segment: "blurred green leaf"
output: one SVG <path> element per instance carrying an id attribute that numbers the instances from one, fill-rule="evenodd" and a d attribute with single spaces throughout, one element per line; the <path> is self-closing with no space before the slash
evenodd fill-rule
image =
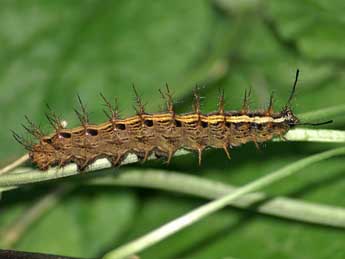
<path id="1" fill-rule="evenodd" d="M 345 48 L 343 43 L 345 39 L 343 31 L 345 26 L 345 21 L 341 10 L 345 10 L 343 1 L 334 1 L 330 4 L 325 4 L 324 1 L 309 1 L 305 0 L 301 1 L 295 0 L 283 3 L 275 1 L 270 1 L 268 5 L 273 22 L 277 22 L 276 26 L 283 39 L 294 42 L 299 51 L 307 58 L 320 59 L 332 59 L 342 61 L 345 57 Z"/>
<path id="2" fill-rule="evenodd" d="M 252 109 L 266 107 L 271 90 L 275 91 L 277 109 L 284 105 L 289 95 L 297 67 L 301 72 L 296 97 L 293 101 L 295 112 L 301 113 L 344 104 L 345 78 L 343 71 L 345 54 L 344 41 L 344 2 L 339 0 L 330 3 L 323 1 L 233 1 L 229 0 L 211 1 L 98 1 L 94 0 L 56 1 L 31 0 L 26 1 L 7 1 L 0 2 L 0 38 L 2 53 L 0 57 L 0 117 L 3 127 L 0 136 L 0 163 L 4 164 L 24 153 L 23 148 L 12 139 L 9 128 L 22 133 L 21 125 L 25 113 L 46 131 L 50 130 L 44 116 L 46 102 L 72 126 L 78 124 L 72 109 L 77 106 L 76 94 L 80 94 L 90 113 L 92 121 L 96 123 L 104 121 L 99 91 L 111 98 L 118 96 L 122 116 L 133 114 L 133 95 L 131 87 L 132 82 L 141 94 L 149 112 L 158 111 L 163 103 L 157 90 L 168 82 L 175 95 L 177 109 L 182 112 L 190 111 L 192 98 L 191 89 L 196 83 L 201 84 L 203 97 L 202 108 L 206 112 L 215 110 L 219 88 L 225 88 L 227 110 L 240 109 L 245 88 L 253 87 Z M 62 200 L 60 204 L 37 221 L 22 238 L 15 248 L 29 251 L 58 253 L 64 255 L 91 257 L 97 256 L 158 226 L 200 205 L 201 201 L 183 196 L 168 196 L 156 191 L 132 191 L 86 188 L 72 193 Z M 232 209 L 226 209 L 157 245 L 144 252 L 142 258 L 219 258 L 229 256 L 244 258 L 343 258 L 344 234 L 335 229 L 295 223 Z M 209 150 L 204 153 L 202 167 L 197 167 L 197 156 L 189 155 L 175 158 L 169 168 L 188 173 L 195 173 L 237 185 L 241 185 L 291 162 L 336 145 L 313 143 L 265 143 L 258 152 L 253 144 L 249 144 L 231 151 L 233 159 L 229 162 L 221 150 Z M 343 206 L 343 158 L 323 162 L 306 170 L 301 174 L 266 190 L 270 194 L 286 195 L 339 206 Z M 5 227 L 48 190 L 43 189 L 40 193 L 26 189 L 2 196 L 0 226 Z M 330 127 L 344 129 L 344 118 L 340 115 Z M 162 163 L 155 161 L 137 167 L 163 167 Z"/>
<path id="3" fill-rule="evenodd" d="M 9 129 L 19 130 L 24 113 L 29 115 L 31 119 L 41 124 L 45 130 L 47 123 L 44 119 L 45 106 L 46 102 L 72 126 L 77 124 L 73 109 L 76 105 L 76 93 L 80 94 L 91 113 L 91 118 L 98 122 L 104 119 L 101 107 L 101 100 L 98 96 L 100 92 L 111 98 L 118 96 L 122 115 L 127 115 L 133 112 L 133 96 L 131 84 L 135 84 L 147 104 L 147 108 L 156 110 L 162 102 L 158 90 L 168 82 L 175 92 L 182 93 L 187 91 L 195 82 L 187 84 L 180 80 L 195 72 L 202 63 L 193 64 L 207 46 L 206 41 L 209 34 L 211 14 L 204 2 L 197 1 L 164 3 L 154 1 L 149 2 L 103 1 L 74 1 L 72 5 L 68 1 L 49 4 L 44 2 L 30 1 L 25 4 L 7 3 L 0 11 L 0 15 L 7 23 L 14 22 L 19 24 L 15 25 L 18 39 L 6 30 L 0 30 L 0 39 L 7 43 L 2 53 L 9 53 L 1 61 L 0 82 L 3 91 L 0 100 L 0 118 L 5 126 L 0 140 L 4 145 L 9 146 L 9 150 L 1 150 L 0 157 L 18 152 L 20 146 L 8 145 L 13 142 Z M 22 24 L 26 19 L 33 20 L 32 23 Z M 42 26 L 41 23 L 49 23 L 50 27 Z M 31 33 L 26 32 L 26 26 L 30 27 Z M 193 21 L 193 23 L 185 23 L 186 19 Z M 22 18 L 17 20 L 17 15 Z"/>
<path id="4" fill-rule="evenodd" d="M 106 249 L 125 234 L 126 230 L 135 219 L 136 203 L 136 199 L 130 192 L 111 190 L 107 188 L 99 189 L 99 188 L 86 190 L 86 191 L 73 192 L 71 196 L 66 199 L 52 210 L 48 212 L 39 220 L 38 224 L 33 225 L 25 236 L 16 246 L 17 249 L 31 252 L 38 251 L 56 254 L 73 255 L 77 255 L 81 257 L 93 257 L 98 256 L 100 252 Z"/>
<path id="5" fill-rule="evenodd" d="M 282 221 L 274 218 L 266 217 L 233 209 L 225 209 L 216 214 L 212 215 L 149 249 L 140 254 L 145 258 L 150 258 L 154 257 L 163 258 L 207 258 L 233 256 L 237 258 L 274 258 L 278 257 L 287 258 L 323 258 L 329 256 L 333 253 L 337 257 L 341 258 L 342 254 L 341 252 L 342 242 L 335 242 L 331 247 L 329 244 L 329 239 L 338 240 L 343 240 L 343 235 L 342 231 L 324 231 L 324 228 L 306 224 L 301 224 L 289 221 Z M 128 240 L 138 237 L 159 226 L 199 206 L 200 203 L 178 197 L 163 197 L 159 198 L 154 198 L 145 204 L 145 208 L 139 215 L 141 221 L 136 224 L 133 233 Z"/>

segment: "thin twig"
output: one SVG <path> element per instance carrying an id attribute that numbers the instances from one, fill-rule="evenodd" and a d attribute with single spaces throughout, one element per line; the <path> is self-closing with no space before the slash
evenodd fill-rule
<path id="1" fill-rule="evenodd" d="M 72 189 L 73 185 L 64 185 L 58 187 L 40 199 L 31 207 L 22 214 L 18 219 L 14 220 L 12 224 L 3 231 L 0 235 L 1 236 L 0 241 L 2 247 L 10 248 L 20 239 L 27 229 L 32 223 L 36 221 L 45 213 L 51 208 L 53 208 L 59 201 L 63 195 L 64 195 Z"/>
<path id="2" fill-rule="evenodd" d="M 127 186 L 150 188 L 187 194 L 208 199 L 215 199 L 235 191 L 238 189 L 237 187 L 200 177 L 168 171 L 156 170 L 127 170 L 115 176 L 110 176 L 93 179 L 85 183 L 86 185 L 117 186 Z M 271 198 L 264 193 L 250 193 L 232 202 L 230 205 L 240 208 L 244 208 L 268 215 L 299 221 L 336 227 L 345 228 L 345 209 L 339 207 L 322 205 L 304 201 L 282 197 L 273 197 Z"/>
<path id="3" fill-rule="evenodd" d="M 20 165 L 29 160 L 29 156 L 30 155 L 26 154 L 24 155 L 16 160 L 16 161 L 13 162 L 3 168 L 0 169 L 0 176 L 9 172 Z"/>
<path id="4" fill-rule="evenodd" d="M 0 187 L 18 186 L 24 184 L 45 181 L 69 176 L 79 174 L 76 164 L 70 164 L 62 168 L 52 168 L 43 172 L 39 170 L 31 169 L 30 168 L 26 169 L 20 168 L 0 177 Z M 293 129 L 295 130 L 290 130 L 286 136 L 286 139 L 290 141 L 308 141 L 312 137 L 313 141 L 324 142 L 333 142 L 337 143 L 341 142 L 345 142 L 345 131 L 327 130 L 318 129 L 320 130 L 304 129 Z M 84 173 L 100 170 L 111 167 L 111 163 L 106 159 L 99 159 L 89 166 Z M 133 154 L 129 154 L 125 160 L 120 164 L 123 165 L 138 162 L 138 157 Z M 187 150 L 180 150 L 174 155 L 176 156 L 189 153 Z M 149 159 L 156 159 L 152 155 Z M 333 137 L 337 134 L 337 138 Z"/>
<path id="5" fill-rule="evenodd" d="M 181 174 L 176 172 L 170 172 L 158 170 L 127 170 L 113 177 L 107 176 L 108 177 L 96 178 L 84 184 L 91 185 L 134 186 L 139 187 L 154 188 L 162 190 L 173 191 L 184 193 L 210 199 L 218 198 L 228 193 L 236 191 L 236 187 L 218 182 L 194 176 Z M 282 197 L 274 197 L 270 199 L 265 193 L 251 193 L 239 198 L 230 204 L 230 205 L 255 211 L 261 213 L 299 221 L 336 227 L 345 228 L 345 210 L 341 208 L 310 203 Z M 29 223 L 32 224 L 36 217 L 31 218 L 29 210 L 23 218 L 24 223 L 27 216 L 32 219 Z M 47 206 L 42 208 L 41 215 L 51 207 Z M 20 229 L 22 219 L 18 219 L 16 225 Z M 57 202 L 47 202 L 53 206 Z M 7 240 L 6 236 L 11 235 L 9 234 L 2 234 Z M 14 228 L 12 232 L 17 232 Z"/>
<path id="6" fill-rule="evenodd" d="M 322 160 L 324 160 L 337 155 L 345 155 L 345 147 L 335 149 L 314 155 L 298 161 L 279 170 L 258 179 L 248 184 L 247 184 L 233 192 L 218 199 L 208 203 L 162 226 L 135 240 L 104 255 L 103 259 L 119 259 L 141 251 L 148 247 L 149 247 L 183 229 L 188 226 L 221 209 L 231 202 L 247 193 L 256 191 L 295 173 L 299 171 L 306 166 Z"/>
<path id="7" fill-rule="evenodd" d="M 344 132 L 337 131 L 314 130 L 306 129 L 295 129 L 289 131 L 285 138 L 291 141 L 306 141 L 329 142 L 344 142 Z M 303 121 L 310 121 L 323 119 L 326 117 L 327 119 L 336 116 L 343 114 L 345 110 L 345 105 L 338 105 L 336 106 L 330 107 L 323 109 L 306 113 L 300 114 L 297 116 Z M 28 159 L 28 155 L 27 154 L 13 163 L 0 170 L 0 176 L 5 173 L 10 171 Z M 336 134 L 332 137 L 331 134 Z M 125 160 L 124 163 L 128 163 Z M 178 155 L 179 153 L 175 154 Z"/>
<path id="8" fill-rule="evenodd" d="M 288 140 L 298 141 L 311 142 L 324 142 L 341 143 L 345 143 L 345 131 L 335 130 L 329 130 L 325 129 L 319 130 L 311 129 L 305 130 L 307 129 L 301 129 L 297 128 L 299 129 L 290 130 L 284 137 Z M 274 139 L 275 142 L 279 139 Z"/>

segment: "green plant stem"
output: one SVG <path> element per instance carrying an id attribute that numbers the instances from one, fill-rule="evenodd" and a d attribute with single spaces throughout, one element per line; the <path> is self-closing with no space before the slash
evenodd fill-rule
<path id="1" fill-rule="evenodd" d="M 307 129 L 301 129 L 297 128 L 297 129 L 290 130 L 284 137 L 288 140 L 298 141 L 315 142 L 319 142 L 340 143 L 345 143 L 345 131 L 333 130 L 328 130 L 324 129 L 320 130 L 311 129 L 305 130 Z M 275 141 L 278 139 L 274 139 Z"/>
<path id="2" fill-rule="evenodd" d="M 190 225 L 215 212 L 221 209 L 234 200 L 250 192 L 256 191 L 295 173 L 307 166 L 316 162 L 327 159 L 334 156 L 345 154 L 345 148 L 342 147 L 314 155 L 298 161 L 281 169 L 256 180 L 242 187 L 231 193 L 198 208 L 174 220 L 131 242 L 104 255 L 104 259 L 126 258 L 126 257 L 141 251 L 146 248 L 151 246 Z"/>
<path id="3" fill-rule="evenodd" d="M 22 164 L 28 160 L 29 160 L 29 156 L 30 155 L 26 154 L 24 155 L 15 161 L 4 167 L 5 168 L 0 169 L 0 176 L 9 172 L 15 168 Z"/>
<path id="4" fill-rule="evenodd" d="M 106 159 L 99 159 L 92 164 L 85 172 L 81 173 L 77 170 L 77 166 L 74 164 L 70 164 L 62 168 L 52 168 L 46 171 L 41 171 L 37 169 L 25 168 L 19 168 L 14 170 L 10 173 L 0 176 L 0 191 L 12 190 L 16 187 L 13 186 L 19 187 L 20 185 L 45 181 L 61 178 L 78 174 L 83 174 L 104 169 L 111 167 L 111 163 Z M 123 165 L 138 162 L 137 156 L 133 154 L 129 154 L 125 160 L 120 164 Z M 180 150 L 176 152 L 176 156 L 186 154 L 190 152 L 184 150 Z M 152 155 L 149 159 L 156 159 Z"/>
<path id="5" fill-rule="evenodd" d="M 33 206 L 28 209 L 8 227 L 0 233 L 0 243 L 2 247 L 11 248 L 22 236 L 29 227 L 35 222 L 46 212 L 57 204 L 64 195 L 73 189 L 74 186 L 70 184 L 66 185 L 61 185 L 56 188 L 52 191 L 43 197 L 38 200 Z"/>
<path id="6" fill-rule="evenodd" d="M 187 194 L 208 199 L 215 199 L 235 191 L 239 188 L 219 182 L 194 176 L 169 171 L 153 170 L 128 170 L 118 175 L 99 178 L 86 182 L 87 185 L 118 186 L 128 186 L 150 188 Z M 281 197 L 276 197 L 270 198 L 264 193 L 250 193 L 232 202 L 231 205 L 240 208 L 244 208 L 268 215 L 300 221 L 336 227 L 345 228 L 345 209 L 332 206 L 327 206 Z"/>
<path id="7" fill-rule="evenodd" d="M 18 186 L 23 184 L 32 183 L 50 180 L 69 176 L 79 174 L 79 173 L 75 164 L 71 164 L 61 168 L 52 168 L 43 172 L 42 171 L 29 168 L 20 168 L 12 171 L 4 175 L 0 176 L 0 188 L 3 187 Z M 337 143 L 341 142 L 345 142 L 345 131 L 327 130 L 318 129 L 320 130 L 304 129 L 293 129 L 288 132 L 286 139 L 290 141 L 310 141 L 327 142 L 333 142 Z M 88 167 L 85 173 L 100 170 L 111 167 L 110 162 L 106 159 L 100 159 Z M 129 154 L 127 158 L 120 164 L 122 165 L 138 162 L 137 155 Z M 189 153 L 188 151 L 180 150 L 175 154 L 176 156 Z M 154 159 L 155 157 L 151 155 L 150 159 Z"/>
<path id="8" fill-rule="evenodd" d="M 120 174 L 94 179 L 84 183 L 88 185 L 115 186 L 127 186 L 154 188 L 161 190 L 172 191 L 210 199 L 218 198 L 228 193 L 236 191 L 236 187 L 219 182 L 213 181 L 199 177 L 169 171 L 153 170 L 126 170 Z M 322 205 L 281 197 L 274 197 L 270 199 L 265 193 L 252 193 L 247 194 L 232 202 L 229 205 L 250 210 L 269 215 L 288 219 L 334 227 L 345 228 L 345 209 L 329 206 Z M 57 200 L 55 195 L 51 201 L 50 196 L 45 197 L 25 214 L 22 219 L 16 220 L 16 224 L 0 235 L 4 247 L 8 247 L 15 242 L 23 231 L 41 215 L 56 204 Z M 61 187 L 65 190 L 66 185 L 64 183 Z"/>

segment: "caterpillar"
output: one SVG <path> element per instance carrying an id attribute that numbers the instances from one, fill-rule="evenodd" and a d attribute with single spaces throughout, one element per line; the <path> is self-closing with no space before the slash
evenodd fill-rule
<path id="1" fill-rule="evenodd" d="M 46 116 L 55 132 L 49 135 L 44 135 L 40 129 L 26 117 L 29 126 L 22 125 L 26 130 L 37 139 L 38 143 L 31 143 L 13 131 L 14 138 L 28 150 L 31 161 L 41 170 L 46 170 L 50 167 L 55 166 L 62 167 L 70 163 L 76 163 L 79 171 L 83 171 L 96 160 L 102 158 L 107 158 L 114 167 L 119 166 L 129 153 L 135 153 L 143 162 L 153 153 L 159 157 L 165 157 L 169 164 L 175 152 L 181 148 L 197 152 L 200 165 L 202 160 L 202 152 L 207 148 L 221 148 L 230 160 L 230 149 L 252 141 L 257 145 L 276 137 L 284 138 L 284 134 L 293 127 L 302 124 L 293 112 L 291 107 L 291 103 L 294 96 L 298 79 L 299 70 L 297 70 L 295 80 L 287 102 L 280 112 L 273 112 L 273 93 L 270 97 L 269 105 L 266 110 L 250 111 L 249 106 L 250 91 L 245 91 L 242 108 L 238 111 L 225 111 L 224 102 L 224 92 L 220 91 L 217 111 L 203 115 L 200 109 L 200 96 L 195 89 L 194 94 L 193 113 L 175 114 L 172 95 L 167 85 L 165 91 L 160 92 L 166 103 L 167 111 L 153 114 L 146 113 L 141 99 L 134 87 L 137 107 L 135 115 L 127 118 L 120 119 L 117 105 L 112 104 L 101 94 L 103 100 L 108 109 L 105 113 L 108 119 L 107 121 L 98 125 L 90 124 L 87 112 L 79 96 L 78 99 L 81 109 L 75 111 L 82 125 L 71 129 L 66 129 L 63 121 L 50 109 Z M 308 125 L 320 125 L 329 122 Z"/>

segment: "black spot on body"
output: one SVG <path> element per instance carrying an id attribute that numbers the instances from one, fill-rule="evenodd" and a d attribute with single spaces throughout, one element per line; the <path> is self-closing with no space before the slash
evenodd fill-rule
<path id="1" fill-rule="evenodd" d="M 152 127 L 153 125 L 153 121 L 151 120 L 144 120 L 144 124 L 149 127 Z"/>
<path id="2" fill-rule="evenodd" d="M 52 139 L 51 138 L 47 138 L 42 140 L 43 142 L 48 144 L 52 144 Z"/>
<path id="3" fill-rule="evenodd" d="M 207 128 L 208 126 L 208 122 L 202 121 L 201 120 L 201 125 L 203 128 Z"/>
<path id="4" fill-rule="evenodd" d="M 126 125 L 124 124 L 116 124 L 116 128 L 121 130 L 125 130 L 126 129 Z"/>
<path id="5" fill-rule="evenodd" d="M 71 133 L 65 132 L 60 132 L 59 135 L 60 138 L 66 138 L 64 139 L 71 138 Z"/>
<path id="6" fill-rule="evenodd" d="M 86 129 L 86 134 L 92 136 L 97 136 L 98 134 L 98 130 L 94 129 Z"/>
<path id="7" fill-rule="evenodd" d="M 175 120 L 175 126 L 178 127 L 182 127 L 182 125 L 181 121 L 177 120 Z"/>
<path id="8" fill-rule="evenodd" d="M 256 125 L 256 129 L 261 130 L 264 128 L 264 124 L 260 123 L 255 123 Z"/>

